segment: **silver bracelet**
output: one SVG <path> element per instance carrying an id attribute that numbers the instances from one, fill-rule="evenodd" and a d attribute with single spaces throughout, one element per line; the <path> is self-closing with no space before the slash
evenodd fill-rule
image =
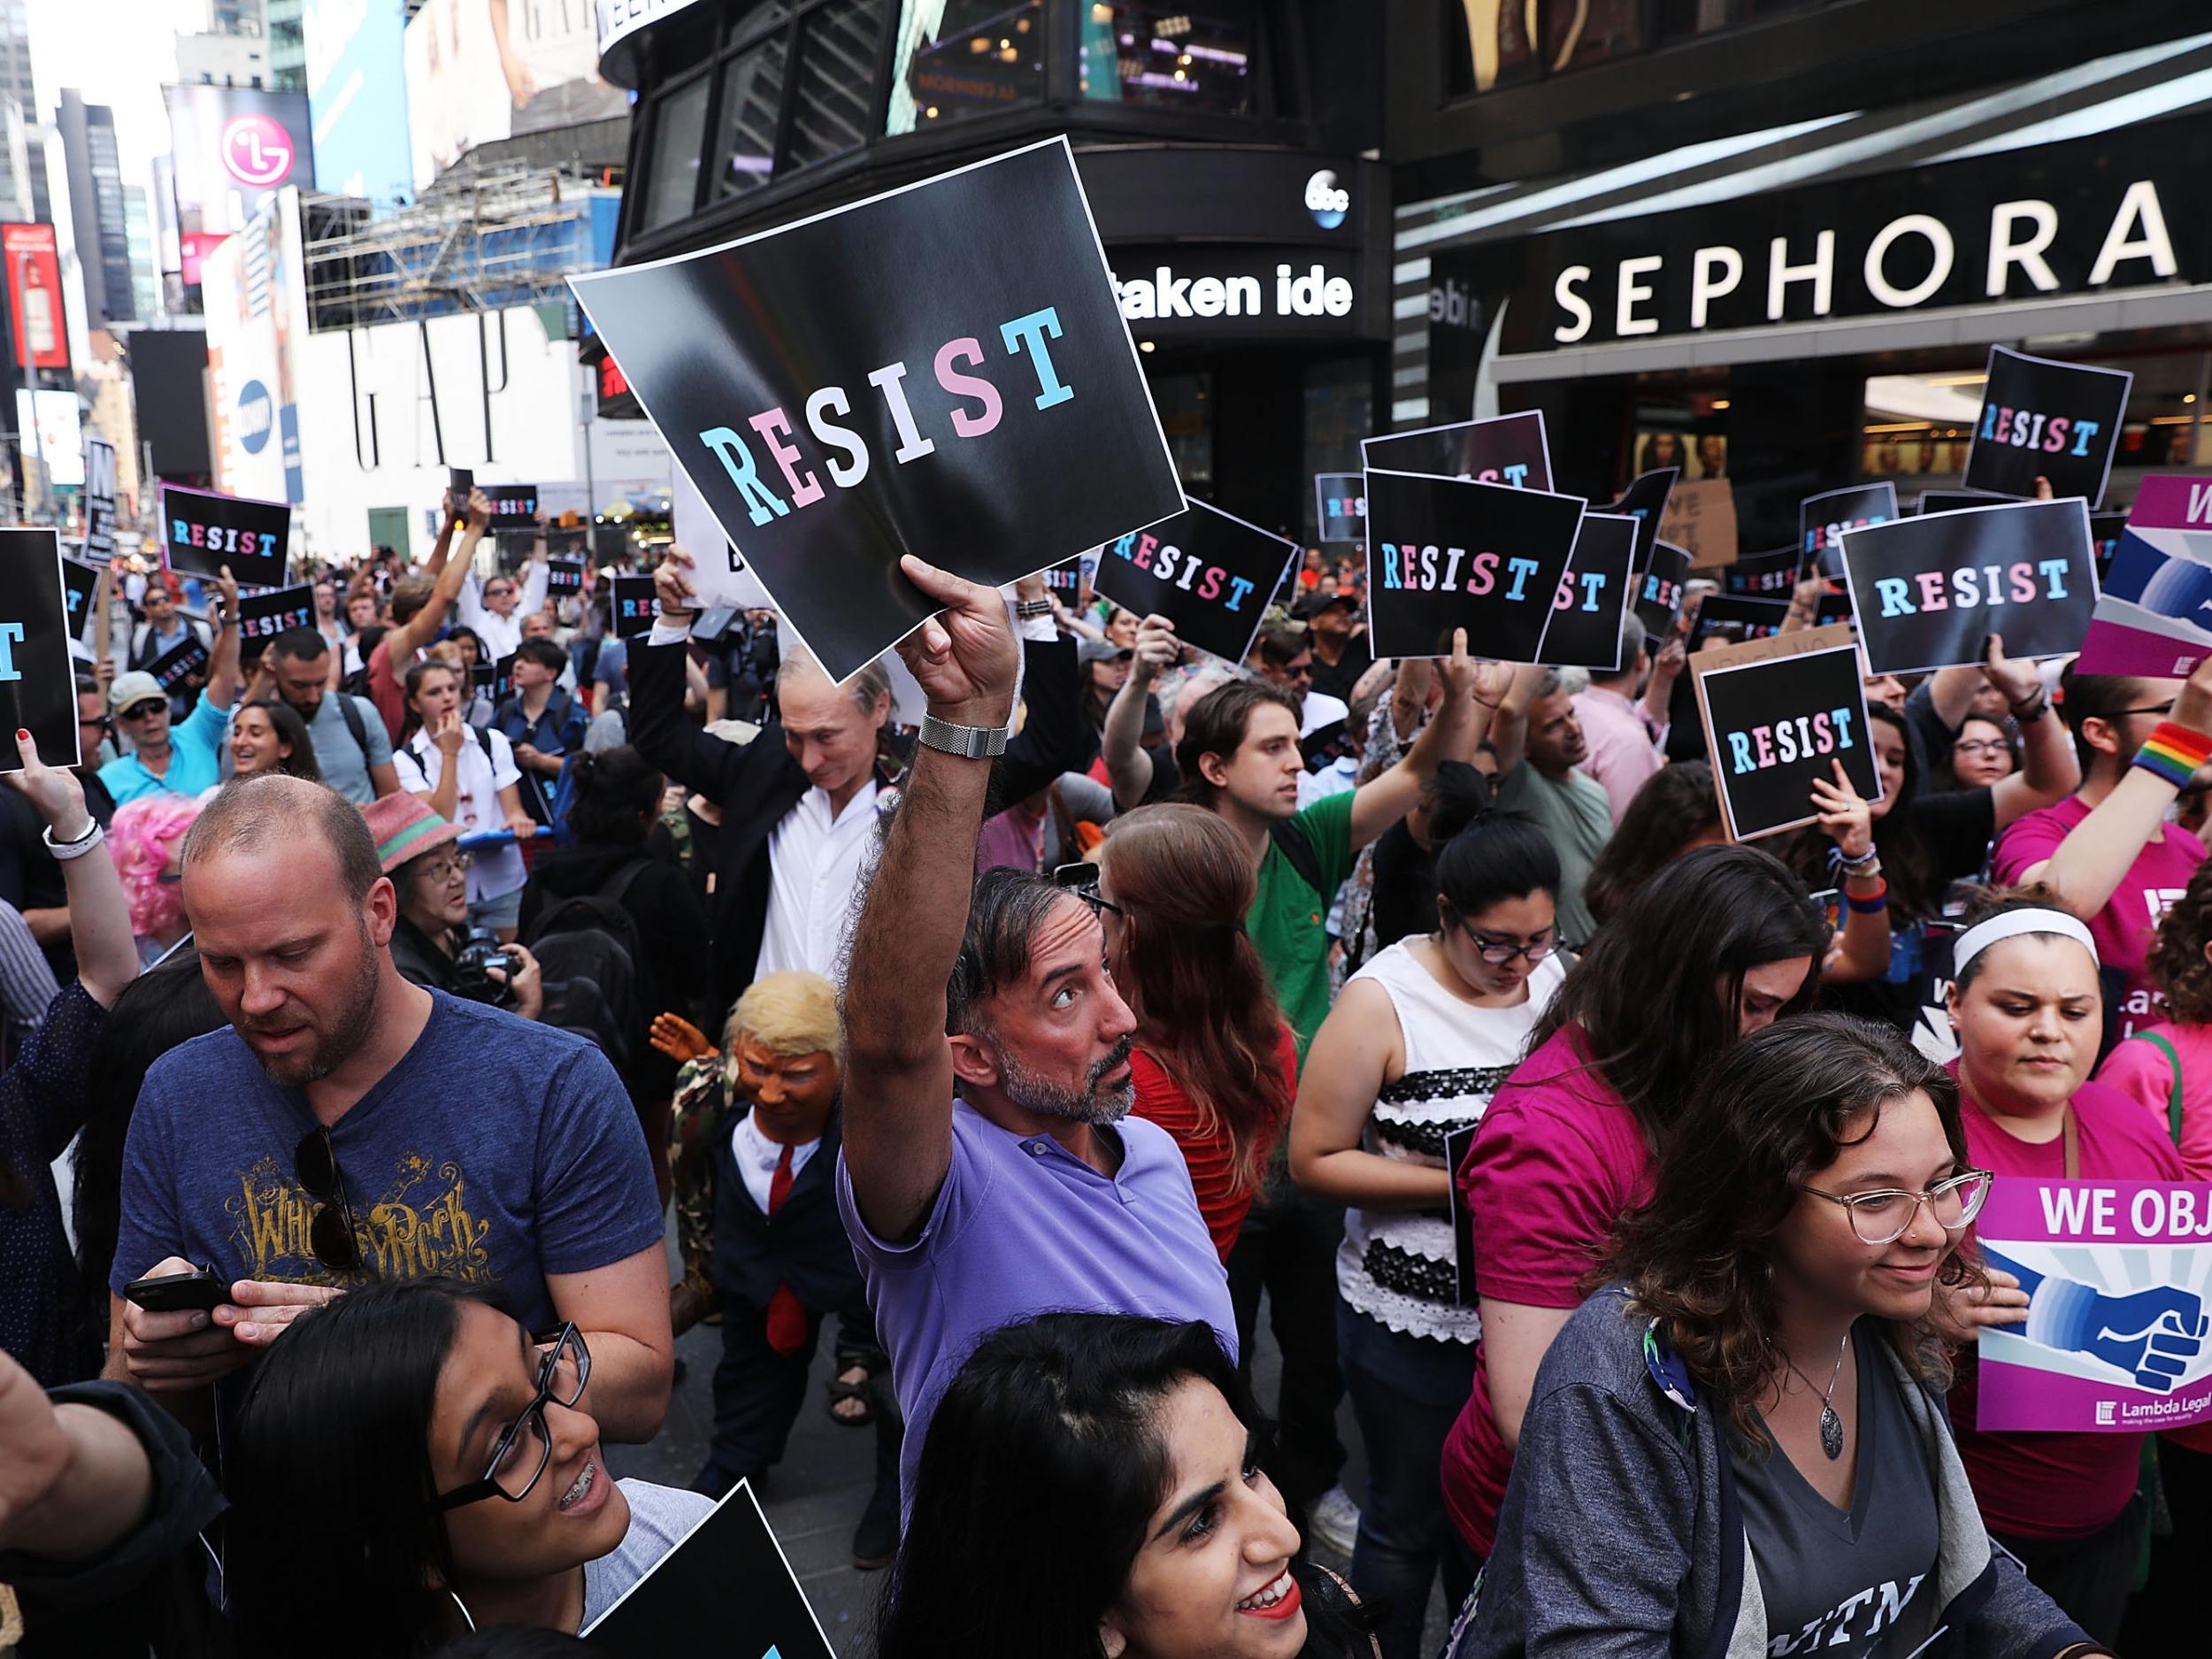
<path id="1" fill-rule="evenodd" d="M 82 856 L 101 844 L 104 838 L 104 832 L 96 818 L 89 818 L 89 828 L 83 835 L 71 841 L 56 841 L 50 826 L 42 831 L 42 838 L 48 849 L 57 861 L 67 862 Z"/>

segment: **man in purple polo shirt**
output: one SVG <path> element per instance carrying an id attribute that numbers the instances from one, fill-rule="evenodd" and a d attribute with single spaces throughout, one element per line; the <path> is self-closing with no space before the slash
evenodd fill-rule
<path id="1" fill-rule="evenodd" d="M 907 1502 L 935 1402 L 979 1340 L 996 1327 L 1048 1310 L 1127 1313 L 1209 1323 L 1233 1359 L 1236 1329 L 1224 1272 L 1200 1215 L 1180 1149 L 1156 1125 L 1126 1117 L 1134 1094 L 1129 1062 L 1136 1022 L 1103 966 L 1103 934 L 1093 900 L 1011 869 L 972 875 L 993 755 L 1002 747 L 1014 702 L 1018 648 L 1001 595 L 906 557 L 904 572 L 945 611 L 899 646 L 927 698 L 929 715 L 852 942 L 846 994 L 847 1086 L 837 1190 L 908 1425 L 900 1474 Z"/>

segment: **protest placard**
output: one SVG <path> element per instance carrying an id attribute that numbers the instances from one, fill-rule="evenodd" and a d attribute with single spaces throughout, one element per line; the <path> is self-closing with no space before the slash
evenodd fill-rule
<path id="1" fill-rule="evenodd" d="M 1839 538 L 1844 530 L 1891 521 L 1899 517 L 1894 486 L 1887 481 L 1825 491 L 1801 500 L 1799 547 L 1801 580 L 1815 572 L 1831 580 L 1840 580 Z"/>
<path id="2" fill-rule="evenodd" d="M 288 630 L 314 626 L 313 586 L 301 585 L 242 595 L 240 603 L 240 651 L 242 663 L 257 660 L 271 640 Z"/>
<path id="3" fill-rule="evenodd" d="M 2212 649 L 2212 629 L 2204 625 L 2212 602 L 2212 477 L 2159 473 L 2143 479 L 2108 568 L 2101 577 L 2100 595 L 2082 645 L 2078 672 L 2154 678 L 2185 677 Z"/>
<path id="4" fill-rule="evenodd" d="M 116 518 L 117 483 L 116 450 L 111 442 L 88 434 L 85 439 L 82 555 L 86 561 L 104 569 L 114 552 L 113 529 Z"/>
<path id="5" fill-rule="evenodd" d="M 14 733 L 28 729 L 46 765 L 75 766 L 81 760 L 71 641 L 76 635 L 69 618 L 58 534 L 51 529 L 0 528 L 0 773 L 23 769 Z"/>
<path id="6" fill-rule="evenodd" d="M 2101 506 L 2131 384 L 2132 373 L 2034 357 L 1994 344 L 1990 349 L 1982 411 L 1972 434 L 1962 481 L 1968 488 L 2019 499 L 2036 495 L 2038 477 L 2047 479 L 2055 496 L 2083 496 L 2093 510 Z"/>
<path id="7" fill-rule="evenodd" d="M 1691 555 L 1692 569 L 1703 570 L 1724 566 L 1734 559 L 1737 550 L 1738 530 L 1732 486 L 1726 479 L 1707 479 L 1686 484 L 1677 484 L 1671 489 L 1656 532 L 1657 538 L 1683 548 Z"/>
<path id="8" fill-rule="evenodd" d="M 671 1655 L 718 1654 L 744 1659 L 834 1659 L 834 1654 L 747 1480 L 741 1482 L 581 1633 L 587 1646 L 631 1659 L 670 1659 Z"/>
<path id="9" fill-rule="evenodd" d="M 165 692 L 174 692 L 179 685 L 193 675 L 204 675 L 210 664 L 210 648 L 193 632 L 188 632 L 185 639 L 147 665 L 146 670 L 159 684 Z"/>
<path id="10" fill-rule="evenodd" d="M 495 530 L 535 529 L 540 506 L 540 488 L 533 482 L 480 486 L 490 503 L 491 513 L 489 527 Z"/>
<path id="11" fill-rule="evenodd" d="M 1000 586 L 1186 510 L 1184 499 L 1064 138 L 1056 138 L 703 251 L 570 279 L 580 301 L 726 539 L 760 578 L 788 626 L 841 682 L 913 629 L 935 608 L 899 569 L 908 550 L 972 580 Z M 723 554 L 721 540 L 687 544 L 703 575 Z"/>
<path id="12" fill-rule="evenodd" d="M 1694 653 L 1707 644 L 1739 644 L 1747 641 L 1774 637 L 1779 634 L 1790 605 L 1786 600 L 1757 598 L 1724 594 L 1707 594 L 1698 602 L 1686 648 Z"/>
<path id="13" fill-rule="evenodd" d="M 1454 629 L 1464 627 L 1469 654 L 1495 661 L 1533 663 L 1586 504 L 1578 497 L 1475 480 L 1370 469 L 1365 479 L 1371 531 L 1366 559 L 1370 642 L 1375 657 L 1439 657 L 1451 654 Z"/>
<path id="14" fill-rule="evenodd" d="M 691 580 L 703 608 L 773 608 L 774 603 L 749 563 L 728 539 L 695 485 L 681 468 L 675 468 L 672 479 L 672 527 L 675 547 L 691 555 L 694 561 Z"/>
<path id="15" fill-rule="evenodd" d="M 1758 598 L 1778 598 L 1786 602 L 1793 594 L 1803 561 L 1799 548 L 1790 547 L 1759 554 L 1741 555 L 1721 572 L 1722 589 L 1725 594 Z"/>
<path id="16" fill-rule="evenodd" d="M 547 594 L 551 596 L 573 596 L 583 592 L 586 562 L 580 557 L 548 557 Z"/>
<path id="17" fill-rule="evenodd" d="M 1978 1428 L 1982 1430 L 2142 1433 L 2212 1420 L 2212 1345 L 2205 1308 L 2212 1275 L 2212 1187 L 2203 1184 L 2067 1180 L 2008 1176 L 1996 1181 L 1975 1225 L 1985 1263 L 2015 1275 L 2030 1299 L 2024 1325 L 1982 1327 L 1978 1340 Z"/>
<path id="18" fill-rule="evenodd" d="M 1881 790 L 1868 740 L 1859 655 L 1848 629 L 1839 625 L 1701 650 L 1689 659 L 1727 834 L 1732 841 L 1747 841 L 1813 822 L 1809 787 L 1815 777 L 1832 780 L 1832 764 L 1839 760 L 1858 794 L 1870 802 L 1880 799 Z"/>
<path id="19" fill-rule="evenodd" d="M 1633 570 L 1640 574 L 1648 566 L 1664 518 L 1666 505 L 1679 478 L 1679 468 L 1669 466 L 1653 469 L 1633 478 L 1618 500 L 1601 510 L 1608 514 L 1630 516 L 1639 522 Z"/>
<path id="20" fill-rule="evenodd" d="M 1975 491 L 1935 489 L 1924 491 L 1916 499 L 1916 511 L 1921 516 L 1994 504 L 2009 498 Z"/>
<path id="21" fill-rule="evenodd" d="M 1445 1169 L 1452 1176 L 1448 1183 L 1449 1212 L 1454 1233 L 1455 1301 L 1463 1306 L 1475 1307 L 1479 1301 L 1472 1243 L 1472 1214 L 1455 1174 L 1464 1162 L 1479 1126 L 1479 1122 L 1449 1131 L 1445 1134 Z"/>
<path id="22" fill-rule="evenodd" d="M 1622 625 L 1635 584 L 1632 564 L 1639 522 L 1624 515 L 1585 512 L 1534 660 L 1547 665 L 1584 667 L 1608 673 L 1619 672 Z"/>
<path id="23" fill-rule="evenodd" d="M 62 569 L 65 599 L 72 643 L 81 655 L 89 650 L 87 638 L 97 603 L 104 567 L 96 567 L 64 557 Z"/>
<path id="24" fill-rule="evenodd" d="M 1363 475 L 1358 472 L 1334 472 L 1315 474 L 1318 539 L 1323 542 L 1363 542 L 1366 537 L 1365 511 Z"/>
<path id="25" fill-rule="evenodd" d="M 1157 613 L 1171 621 L 1179 640 L 1236 664 L 1248 653 L 1266 606 L 1287 566 L 1302 552 L 1299 546 L 1193 497 L 1186 512 L 1109 542 L 1102 549 L 1094 585 L 1097 594 L 1141 616 Z"/>
<path id="26" fill-rule="evenodd" d="M 1690 554 L 1685 549 L 1662 541 L 1655 544 L 1649 562 L 1643 571 L 1634 602 L 1636 612 L 1644 624 L 1648 635 L 1663 641 L 1680 613 L 1691 565 Z"/>
<path id="27" fill-rule="evenodd" d="M 246 500 L 164 483 L 161 487 L 162 538 L 169 568 L 218 577 L 226 565 L 241 585 L 274 588 L 284 584 L 292 508 L 284 503 Z"/>
<path id="28" fill-rule="evenodd" d="M 499 658 L 493 666 L 493 675 L 489 691 L 495 705 L 503 703 L 513 695 L 512 671 L 519 652 L 508 654 Z"/>
<path id="29" fill-rule="evenodd" d="M 1042 575 L 1048 594 L 1059 598 L 1064 604 L 1072 607 L 1077 602 L 1077 595 L 1081 587 L 1083 574 L 1080 560 L 1071 558 L 1047 569 Z"/>
<path id="30" fill-rule="evenodd" d="M 1363 465 L 1371 472 L 1379 469 L 1550 491 L 1552 479 L 1542 411 L 1526 411 L 1485 419 L 1463 421 L 1369 438 L 1361 442 Z"/>
<path id="31" fill-rule="evenodd" d="M 2090 534 L 2094 565 L 2101 592 L 2126 525 L 2126 515 L 2118 511 L 2090 514 Z"/>
<path id="32" fill-rule="evenodd" d="M 2001 503 L 1843 531 L 1840 555 L 1870 673 L 1908 674 L 1984 661 L 1986 637 L 2001 634 L 2007 657 L 2021 660 L 2070 654 L 2080 649 L 2096 600 L 2096 581 L 2086 507 L 2078 498 Z"/>

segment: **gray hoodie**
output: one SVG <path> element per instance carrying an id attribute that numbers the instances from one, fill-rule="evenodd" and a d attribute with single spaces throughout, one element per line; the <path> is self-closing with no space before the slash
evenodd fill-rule
<path id="1" fill-rule="evenodd" d="M 1591 1297 L 1569 1320 L 1540 1366 L 1489 1563 L 1455 1626 L 1448 1659 L 1518 1659 L 1518 1655 L 1573 1655 L 1573 1659 L 1763 1659 L 1768 1639 L 1764 1601 L 1741 1521 L 1720 1402 L 1697 1389 L 1681 1362 L 1617 1286 Z M 1885 1344 L 1935 1479 L 1939 1540 L 1932 1596 L 1916 1597 L 1897 1624 L 1890 1651 L 1897 1659 L 1955 1655 L 1978 1659 L 2045 1659 L 2088 1639 L 1985 1533 L 1938 1395 L 1911 1379 Z"/>

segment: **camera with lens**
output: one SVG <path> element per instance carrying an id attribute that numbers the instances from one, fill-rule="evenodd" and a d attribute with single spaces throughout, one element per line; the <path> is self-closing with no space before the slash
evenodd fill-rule
<path id="1" fill-rule="evenodd" d="M 520 966 L 519 955 L 501 944 L 493 930 L 478 927 L 469 929 L 459 949 L 455 954 L 450 970 L 449 988 L 454 995 L 500 1007 L 511 1007 L 516 1000 L 511 978 Z M 504 981 L 492 978 L 489 969 L 498 969 L 507 977 Z"/>

